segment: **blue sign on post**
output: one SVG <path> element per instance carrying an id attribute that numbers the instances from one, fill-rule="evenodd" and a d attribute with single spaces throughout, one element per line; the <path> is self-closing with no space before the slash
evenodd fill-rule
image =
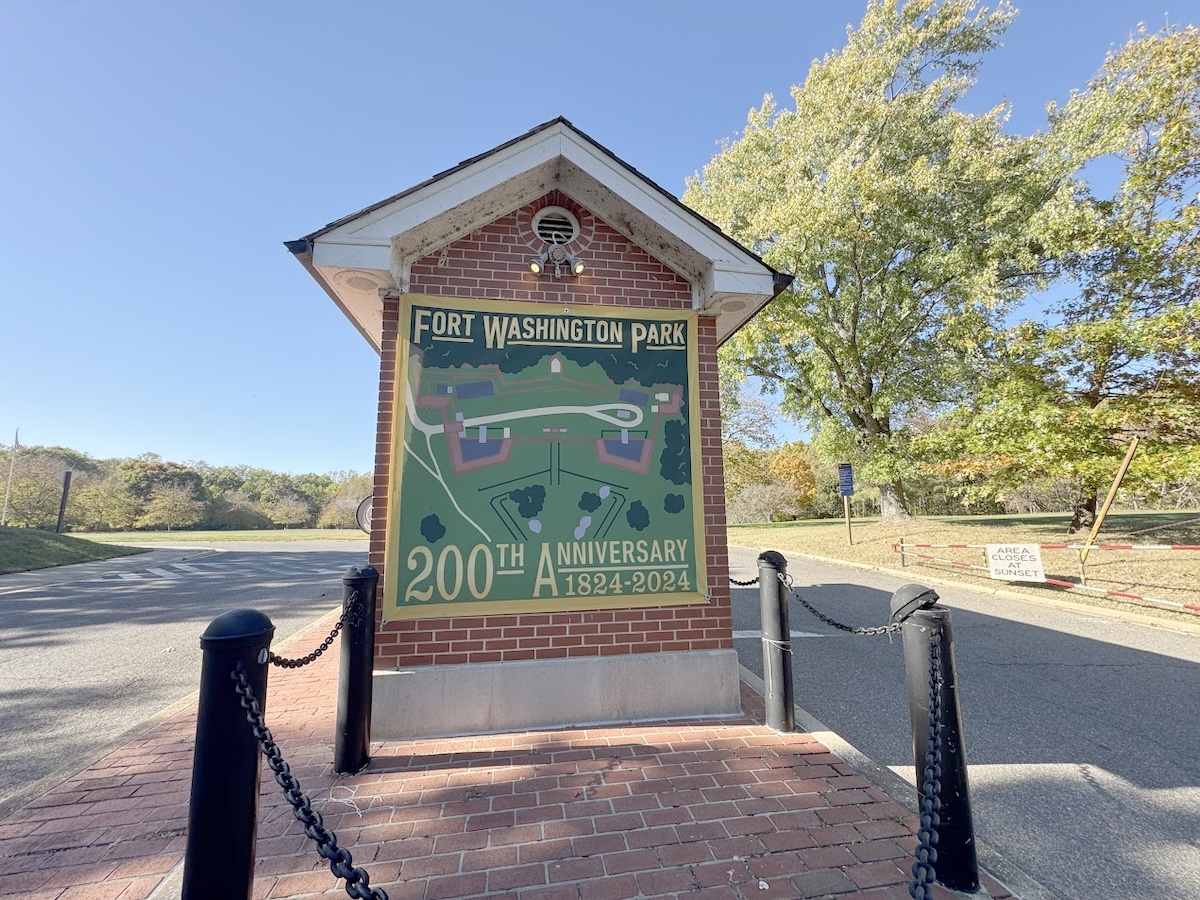
<path id="1" fill-rule="evenodd" d="M 837 467 L 838 471 L 839 491 L 841 496 L 846 497 L 852 496 L 854 492 L 852 466 L 848 463 L 839 463 Z"/>

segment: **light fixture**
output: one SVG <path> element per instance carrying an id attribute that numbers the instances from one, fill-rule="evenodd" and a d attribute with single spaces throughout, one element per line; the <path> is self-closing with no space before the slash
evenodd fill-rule
<path id="1" fill-rule="evenodd" d="M 568 274 L 581 275 L 585 269 L 585 264 L 571 255 L 563 244 L 549 244 L 543 252 L 529 261 L 529 269 L 533 274 L 538 275 L 542 274 L 548 266 L 553 266 L 554 277 L 562 277 L 564 265 Z"/>

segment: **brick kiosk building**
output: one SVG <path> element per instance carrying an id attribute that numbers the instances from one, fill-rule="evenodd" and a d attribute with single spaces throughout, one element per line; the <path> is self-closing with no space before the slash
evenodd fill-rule
<path id="1" fill-rule="evenodd" d="M 732 645 L 716 355 L 717 346 L 791 282 L 561 117 L 287 246 L 381 356 L 370 562 L 381 572 L 374 680 L 373 737 L 383 739 L 725 714 L 739 709 L 738 664 Z"/>

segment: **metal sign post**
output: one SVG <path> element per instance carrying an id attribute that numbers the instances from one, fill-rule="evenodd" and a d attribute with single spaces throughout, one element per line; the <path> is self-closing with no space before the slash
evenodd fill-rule
<path id="1" fill-rule="evenodd" d="M 851 522 L 850 499 L 854 492 L 852 467 L 850 463 L 838 463 L 839 491 L 843 499 L 844 512 L 846 527 L 847 543 L 848 547 L 853 545 Z"/>

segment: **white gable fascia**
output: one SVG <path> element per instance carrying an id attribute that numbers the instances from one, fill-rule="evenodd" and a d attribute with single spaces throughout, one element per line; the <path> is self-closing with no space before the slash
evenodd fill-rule
<path id="1" fill-rule="evenodd" d="M 554 136 L 537 135 L 528 142 L 516 145 L 486 157 L 468 167 L 445 176 L 372 212 L 355 219 L 317 238 L 318 244 L 324 241 L 341 241 L 389 246 L 392 238 L 411 230 L 541 165 L 548 164 L 559 155 Z"/>
<path id="2" fill-rule="evenodd" d="M 706 273 L 702 289 L 702 293 L 706 300 L 736 295 L 768 299 L 773 296 L 775 288 L 773 274 L 762 272 L 762 266 L 756 270 L 738 266 L 713 266 Z"/>
<path id="3" fill-rule="evenodd" d="M 762 263 L 745 253 L 737 252 L 737 248 L 712 230 L 682 212 L 676 204 L 639 179 L 630 179 L 623 167 L 607 155 L 597 154 L 591 146 L 578 142 L 577 138 L 563 143 L 563 157 L 601 184 L 613 194 L 654 221 L 684 244 L 714 262 L 739 260 L 744 265 L 762 267 Z"/>
<path id="4" fill-rule="evenodd" d="M 558 157 L 567 160 L 617 198 L 646 216 L 684 245 L 716 264 L 740 264 L 751 269 L 763 264 L 683 212 L 674 203 L 638 178 L 631 178 L 627 170 L 613 158 L 602 153 L 561 123 L 437 180 L 416 191 L 322 234 L 314 242 L 314 264 L 386 269 L 393 260 L 390 251 L 392 240 L 544 165 L 552 178 L 551 166 Z M 570 194 L 569 184 L 547 183 L 542 191 L 512 198 L 511 208 L 516 208 L 557 187 Z M 494 209 L 462 225 L 455 233 L 463 235 L 496 218 Z"/>

